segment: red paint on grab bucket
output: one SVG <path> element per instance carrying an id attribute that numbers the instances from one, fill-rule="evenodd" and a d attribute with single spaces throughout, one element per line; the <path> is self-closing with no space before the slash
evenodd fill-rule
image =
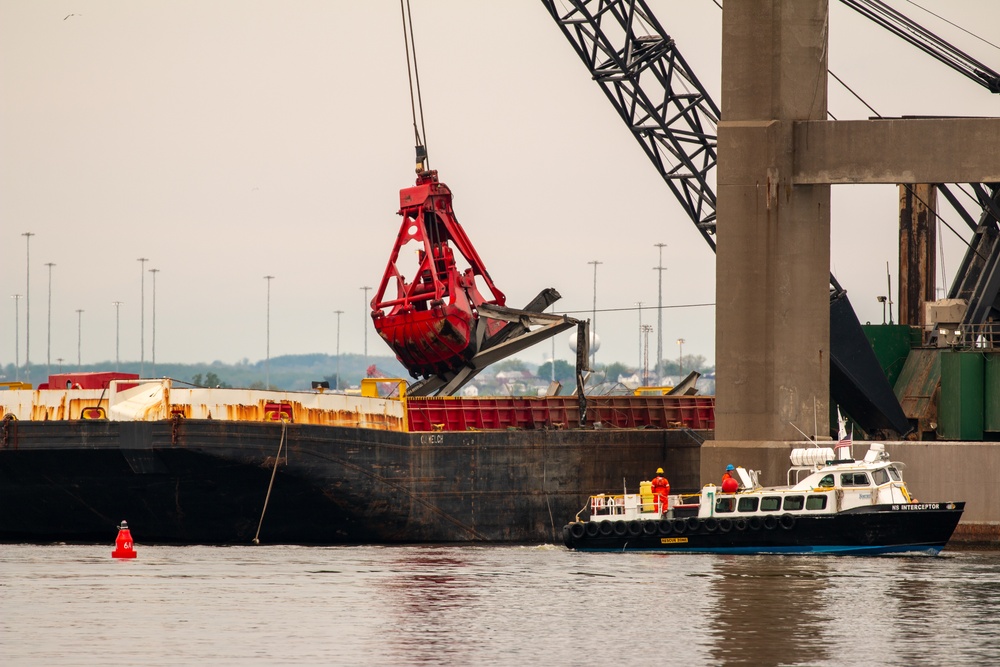
<path id="1" fill-rule="evenodd" d="M 126 521 L 123 520 L 119 526 L 119 532 L 116 541 L 116 547 L 112 554 L 112 558 L 136 558 L 137 555 L 134 549 L 134 544 Z"/>

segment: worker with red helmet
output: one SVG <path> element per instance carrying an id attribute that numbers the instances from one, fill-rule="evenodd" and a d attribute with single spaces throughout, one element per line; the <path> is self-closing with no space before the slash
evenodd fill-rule
<path id="1" fill-rule="evenodd" d="M 658 512 L 663 513 L 667 511 L 668 507 L 668 498 L 670 490 L 670 485 L 668 480 L 663 475 L 664 471 L 662 467 L 656 470 L 656 476 L 651 482 L 651 490 L 656 501 Z"/>

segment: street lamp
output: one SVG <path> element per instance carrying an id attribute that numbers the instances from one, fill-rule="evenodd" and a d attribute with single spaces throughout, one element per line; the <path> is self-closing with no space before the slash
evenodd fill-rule
<path id="1" fill-rule="evenodd" d="M 678 382 L 680 382 L 683 371 L 682 363 L 683 353 L 682 355 L 683 345 L 685 342 L 685 338 L 678 338 L 677 343 L 679 347 L 678 368 Z"/>
<path id="2" fill-rule="evenodd" d="M 156 275 L 160 270 L 156 268 L 153 268 L 148 271 L 152 274 L 152 372 L 151 374 L 154 378 L 156 374 L 156 356 L 155 352 L 156 348 L 155 344 L 156 340 Z"/>
<path id="3" fill-rule="evenodd" d="M 11 296 L 15 303 L 15 381 L 19 382 L 19 302 L 22 297 L 22 294 L 15 294 Z"/>
<path id="4" fill-rule="evenodd" d="M 51 374 L 51 305 L 52 283 L 52 268 L 56 265 L 51 262 L 45 264 L 48 268 L 48 315 L 47 338 L 47 374 Z"/>
<path id="5" fill-rule="evenodd" d="M 644 368 L 643 339 L 645 330 L 642 321 L 642 308 L 643 302 L 638 301 L 634 303 L 638 307 L 639 329 L 639 367 Z"/>
<path id="6" fill-rule="evenodd" d="M 78 372 L 82 370 L 81 361 L 81 343 L 82 321 L 82 313 L 85 311 L 82 309 L 77 309 L 76 312 L 78 316 Z"/>
<path id="7" fill-rule="evenodd" d="M 883 307 L 883 325 L 887 324 L 886 323 L 886 307 L 887 297 L 881 295 L 876 297 L 878 302 L 882 303 Z"/>
<path id="8" fill-rule="evenodd" d="M 116 373 L 119 369 L 120 359 L 120 306 L 125 303 L 121 301 L 114 301 L 113 304 L 116 309 Z"/>
<path id="9" fill-rule="evenodd" d="M 335 390 L 339 391 L 340 387 L 339 386 L 341 370 L 341 366 L 340 361 L 341 361 L 340 350 L 340 326 L 341 316 L 344 311 L 340 310 L 334 310 L 337 317 L 336 338 L 336 356 L 337 357 Z"/>
<path id="10" fill-rule="evenodd" d="M 26 308 L 26 381 L 30 383 L 30 238 L 35 234 L 31 232 L 26 232 L 21 234 L 26 238 L 26 290 L 25 294 Z"/>
<path id="11" fill-rule="evenodd" d="M 144 354 L 145 350 L 144 341 L 144 281 L 145 271 L 144 267 L 146 262 L 149 261 L 148 258 L 141 257 L 137 259 L 141 266 L 140 272 L 141 282 L 141 304 L 140 309 L 141 313 L 140 318 L 140 343 L 141 347 L 140 360 L 140 377 L 145 377 L 144 370 Z"/>
<path id="12" fill-rule="evenodd" d="M 267 275 L 263 277 L 267 282 L 267 299 L 266 322 L 266 376 L 265 389 L 270 389 L 269 372 L 269 367 L 270 331 L 270 297 L 271 281 L 276 277 L 271 275 Z"/>
<path id="13" fill-rule="evenodd" d="M 61 375 L 62 371 L 62 362 L 65 360 L 61 357 L 60 357 L 56 359 L 59 365 L 59 371 L 58 371 Z"/>
<path id="14" fill-rule="evenodd" d="M 369 286 L 363 286 L 360 288 L 364 293 L 363 321 L 364 333 L 364 363 L 366 369 L 367 367 L 368 356 L 367 339 L 367 326 L 369 306 L 368 293 L 373 288 Z"/>
<path id="15" fill-rule="evenodd" d="M 596 364 L 596 345 L 594 344 L 596 341 L 596 306 L 597 284 L 597 267 L 604 262 L 593 260 L 587 263 L 594 266 L 594 280 L 593 301 L 593 305 L 591 325 L 591 367 L 593 368 Z"/>
<path id="16" fill-rule="evenodd" d="M 643 376 L 643 380 L 642 382 L 643 386 L 650 386 L 649 377 L 648 354 L 648 335 L 653 329 L 652 325 L 640 325 L 640 329 L 644 340 L 644 355 L 642 360 Z"/>
<path id="17" fill-rule="evenodd" d="M 653 245 L 659 249 L 659 261 L 658 266 L 653 268 L 658 271 L 658 307 L 657 330 L 658 334 L 657 347 L 657 356 L 655 368 L 659 368 L 663 358 L 663 323 L 662 282 L 662 274 L 665 269 L 662 264 L 662 249 L 668 245 L 664 243 L 658 243 Z"/>

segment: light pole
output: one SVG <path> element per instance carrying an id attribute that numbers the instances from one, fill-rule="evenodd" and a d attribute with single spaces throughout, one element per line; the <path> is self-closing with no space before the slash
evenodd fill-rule
<path id="1" fill-rule="evenodd" d="M 78 316 L 78 372 L 82 370 L 81 361 L 81 344 L 82 322 L 82 313 L 85 311 L 82 309 L 77 309 L 76 312 Z"/>
<path id="2" fill-rule="evenodd" d="M 341 370 L 341 366 L 340 361 L 341 361 L 340 350 L 340 328 L 341 316 L 344 311 L 340 310 L 334 310 L 337 317 L 336 338 L 336 355 L 337 359 L 336 372 L 336 377 L 335 390 L 339 391 L 339 386 Z"/>
<path id="3" fill-rule="evenodd" d="M 160 270 L 156 268 L 153 268 L 148 271 L 152 274 L 152 372 L 151 374 L 154 378 L 156 374 L 156 348 L 155 344 L 156 340 L 156 275 Z"/>
<path id="4" fill-rule="evenodd" d="M 641 325 L 640 328 L 644 338 L 643 376 L 643 386 L 649 386 L 648 346 L 648 335 L 653 329 L 652 325 Z"/>
<path id="5" fill-rule="evenodd" d="M 662 274 L 665 269 L 662 265 L 662 249 L 668 245 L 664 243 L 658 243 L 653 245 L 659 249 L 659 259 L 658 266 L 653 268 L 658 271 L 658 307 L 657 330 L 658 337 L 657 346 L 657 356 L 654 368 L 659 368 L 663 358 L 663 325 L 662 280 Z"/>
<path id="6" fill-rule="evenodd" d="M 113 304 L 116 310 L 116 373 L 119 369 L 120 359 L 120 306 L 125 303 L 121 301 L 114 301 Z"/>
<path id="7" fill-rule="evenodd" d="M 593 307 L 592 313 L 590 342 L 591 346 L 591 367 L 593 368 L 596 364 L 596 307 L 597 285 L 597 267 L 604 262 L 593 260 L 587 263 L 593 265 L 594 269 Z"/>
<path id="8" fill-rule="evenodd" d="M 35 234 L 31 232 L 26 232 L 22 234 L 26 239 L 26 290 L 25 294 L 26 308 L 26 381 L 30 383 L 30 238 Z"/>
<path id="9" fill-rule="evenodd" d="M 140 360 L 140 377 L 145 377 L 144 370 L 144 354 L 145 350 L 144 341 L 144 288 L 145 264 L 149 258 L 141 257 L 136 260 L 141 264 L 140 275 L 141 279 L 140 334 L 140 343 L 141 347 Z"/>
<path id="10" fill-rule="evenodd" d="M 639 367 L 644 368 L 643 341 L 645 330 L 642 323 L 642 308 L 643 302 L 639 301 L 634 303 L 638 306 L 639 326 Z M 648 359 L 648 351 L 647 353 L 646 359 Z"/>
<path id="11" fill-rule="evenodd" d="M 367 342 L 367 325 L 369 305 L 368 292 L 373 288 L 369 286 L 363 286 L 360 288 L 364 293 L 363 323 L 364 331 L 364 364 L 367 369 L 367 357 L 368 353 Z"/>
<path id="12" fill-rule="evenodd" d="M 52 283 L 52 268 L 56 265 L 51 262 L 45 264 L 48 268 L 48 315 L 47 338 L 47 374 L 51 374 L 51 305 Z"/>
<path id="13" fill-rule="evenodd" d="M 272 275 L 267 275 L 263 277 L 267 282 L 267 296 L 266 319 L 266 376 L 265 389 L 270 389 L 269 372 L 270 327 L 270 297 L 271 281 L 276 277 Z"/>
<path id="14" fill-rule="evenodd" d="M 683 373 L 682 363 L 683 353 L 682 355 L 683 345 L 686 340 L 682 338 L 678 338 L 677 343 L 679 347 L 678 368 L 678 382 L 680 382 L 682 373 Z"/>
<path id="15" fill-rule="evenodd" d="M 22 294 L 15 294 L 11 296 L 15 303 L 15 381 L 19 383 L 19 302 L 22 297 Z"/>
<path id="16" fill-rule="evenodd" d="M 555 383 L 555 367 L 556 353 L 555 336 L 553 336 L 551 340 L 551 357 L 550 382 Z M 555 312 L 555 306 L 554 302 L 551 306 L 551 312 L 554 316 Z"/>
<path id="17" fill-rule="evenodd" d="M 58 371 L 61 375 L 62 371 L 62 362 L 65 360 L 61 357 L 57 358 L 57 360 L 59 366 L 59 371 Z"/>

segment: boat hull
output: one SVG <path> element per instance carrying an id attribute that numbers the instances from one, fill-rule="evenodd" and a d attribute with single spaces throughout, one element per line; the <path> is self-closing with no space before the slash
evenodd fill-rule
<path id="1" fill-rule="evenodd" d="M 574 522 L 563 528 L 563 542 L 569 548 L 584 551 L 646 551 L 684 553 L 754 554 L 811 554 L 872 555 L 902 553 L 938 554 L 948 542 L 964 511 L 964 502 L 867 506 L 828 515 L 773 515 L 748 519 L 701 519 L 693 517 L 669 520 Z"/>
<path id="2" fill-rule="evenodd" d="M 176 419 L 145 422 L 87 421 L 19 421 L 8 423 L 0 453 L 0 542 L 105 542 L 114 537 L 117 524 L 126 519 L 137 543 L 247 544 L 259 533 L 261 543 L 331 544 L 441 542 L 558 542 L 561 522 L 580 511 L 593 489 L 620 490 L 623 479 L 643 479 L 659 466 L 669 467 L 676 487 L 697 488 L 702 432 L 656 429 L 508 430 L 416 433 L 377 429 L 274 422 L 240 422 L 206 419 Z M 272 487 L 270 482 L 281 439 L 285 438 Z"/>

